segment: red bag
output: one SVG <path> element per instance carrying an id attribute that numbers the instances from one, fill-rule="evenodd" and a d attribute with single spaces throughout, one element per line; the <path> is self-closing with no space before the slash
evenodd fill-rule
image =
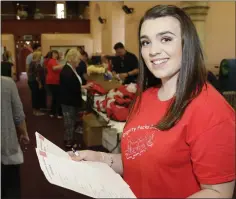
<path id="1" fill-rule="evenodd" d="M 119 96 L 115 96 L 115 100 L 116 104 L 123 106 L 124 106 L 128 107 L 132 101 L 132 99 L 128 98 L 124 98 Z"/>
<path id="2" fill-rule="evenodd" d="M 118 89 L 117 87 L 117 91 L 120 91 L 124 96 L 125 97 L 129 98 L 134 99 L 135 95 L 135 93 L 132 93 L 127 90 L 127 86 L 124 85 L 120 86 Z"/>
<path id="3" fill-rule="evenodd" d="M 125 122 L 126 121 L 129 114 L 129 108 L 117 105 L 115 102 L 113 102 L 110 104 L 110 108 L 107 108 L 107 115 L 110 119 L 121 122 Z"/>
<path id="4" fill-rule="evenodd" d="M 108 100 L 110 100 L 110 98 L 107 98 L 101 101 L 97 100 L 96 103 L 97 109 L 100 113 L 101 112 L 105 113 L 106 112 L 107 104 Z"/>
<path id="5" fill-rule="evenodd" d="M 89 81 L 89 83 L 92 83 L 92 85 L 90 89 L 89 88 L 90 93 L 94 95 L 95 94 L 105 95 L 107 92 L 101 85 L 93 81 Z"/>

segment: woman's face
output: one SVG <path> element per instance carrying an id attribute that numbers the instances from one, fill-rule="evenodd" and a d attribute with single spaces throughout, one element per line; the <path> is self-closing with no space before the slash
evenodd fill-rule
<path id="1" fill-rule="evenodd" d="M 151 19 L 145 20 L 141 27 L 140 35 L 141 51 L 142 56 L 146 65 L 150 71 L 154 76 L 163 80 L 167 80 L 179 72 L 181 66 L 182 56 L 182 43 L 180 22 L 176 18 L 172 17 L 160 17 L 162 18 Z"/>
<path id="2" fill-rule="evenodd" d="M 52 56 L 54 59 L 58 59 L 59 58 L 58 54 L 53 52 Z"/>
<path id="3" fill-rule="evenodd" d="M 80 61 L 80 54 L 77 54 L 72 60 L 71 62 L 72 66 L 77 67 Z"/>
<path id="4" fill-rule="evenodd" d="M 104 63 L 108 64 L 108 59 L 106 57 L 102 57 L 101 59 L 102 63 Z"/>

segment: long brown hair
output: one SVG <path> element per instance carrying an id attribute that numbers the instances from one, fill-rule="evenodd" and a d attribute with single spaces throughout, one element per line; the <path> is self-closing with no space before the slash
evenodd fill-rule
<path id="1" fill-rule="evenodd" d="M 182 44 L 182 60 L 181 67 L 178 78 L 177 82 L 177 86 L 175 96 L 172 101 L 166 113 L 160 121 L 156 125 L 157 128 L 161 130 L 167 130 L 173 127 L 181 118 L 185 110 L 188 105 L 194 98 L 198 96 L 206 82 L 206 71 L 204 63 L 204 59 L 201 47 L 199 38 L 195 27 L 193 23 L 187 14 L 181 9 L 175 6 L 169 5 L 158 5 L 148 10 L 143 17 L 140 22 L 139 27 L 138 37 L 140 38 L 140 31 L 143 23 L 146 20 L 169 16 L 176 18 L 180 23 L 181 28 Z M 134 114 L 138 109 L 140 105 L 142 93 L 148 88 L 156 86 L 161 87 L 161 80 L 155 77 L 148 69 L 142 57 L 141 52 L 141 45 L 139 40 L 139 51 L 140 63 L 138 83 L 138 90 L 136 94 L 136 98 L 134 101 L 128 121 L 131 119 Z"/>

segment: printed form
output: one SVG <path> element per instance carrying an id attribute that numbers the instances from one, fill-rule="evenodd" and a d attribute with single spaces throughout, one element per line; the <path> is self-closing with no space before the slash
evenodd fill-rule
<path id="1" fill-rule="evenodd" d="M 40 167 L 44 174 L 47 180 L 52 184 L 69 189 L 76 192 L 95 198 L 136 198 L 128 185 L 122 178 L 119 174 L 115 173 L 114 170 L 104 163 L 98 162 L 83 161 L 79 162 L 73 161 L 67 153 L 38 133 L 36 131 L 36 142 L 37 144 L 36 153 L 39 161 Z"/>

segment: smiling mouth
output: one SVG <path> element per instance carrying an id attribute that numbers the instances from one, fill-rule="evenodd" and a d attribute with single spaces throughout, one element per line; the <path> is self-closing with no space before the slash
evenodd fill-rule
<path id="1" fill-rule="evenodd" d="M 151 61 L 152 64 L 159 65 L 163 63 L 166 63 L 168 60 L 168 58 L 164 58 L 166 59 L 160 59 Z"/>

